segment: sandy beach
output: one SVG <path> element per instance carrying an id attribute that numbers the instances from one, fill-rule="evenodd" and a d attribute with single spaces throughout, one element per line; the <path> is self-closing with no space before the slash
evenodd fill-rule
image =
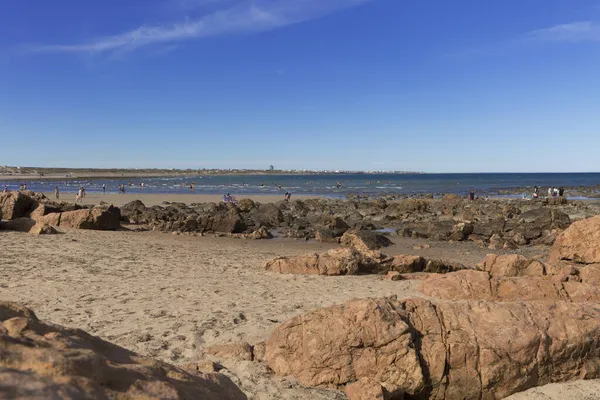
<path id="1" fill-rule="evenodd" d="M 225 238 L 182 236 L 153 232 L 107 232 L 71 230 L 62 235 L 38 236 L 14 232 L 0 232 L 0 299 L 20 302 L 33 309 L 41 319 L 66 326 L 79 328 L 137 352 L 179 365 L 205 358 L 201 350 L 208 345 L 242 341 L 253 343 L 265 340 L 274 328 L 289 318 L 317 308 L 342 303 L 350 299 L 396 295 L 400 297 L 420 296 L 415 289 L 418 281 L 396 282 L 381 280 L 379 276 L 358 276 L 334 277 L 283 275 L 263 271 L 265 261 L 280 256 L 324 251 L 339 245 L 283 239 L 256 241 Z M 306 388 L 267 373 L 264 366 L 256 363 L 219 360 L 230 370 L 234 379 L 252 399 L 344 399 L 340 393 Z M 391 253 L 412 253 L 461 261 L 472 264 L 481 260 L 486 252 L 471 243 L 451 244 L 440 242 L 428 249 L 414 250 L 413 246 L 424 243 L 420 240 L 394 238 L 396 245 L 387 250 Z"/>

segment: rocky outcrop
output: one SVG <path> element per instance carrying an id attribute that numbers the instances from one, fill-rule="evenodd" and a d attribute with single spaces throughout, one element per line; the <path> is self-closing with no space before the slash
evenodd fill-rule
<path id="1" fill-rule="evenodd" d="M 411 398 L 446 399 L 500 399 L 517 392 L 548 383 L 600 376 L 600 342 L 592 339 L 600 336 L 600 305 L 589 303 L 550 302 L 453 302 L 418 299 L 397 300 L 393 298 L 356 300 L 299 316 L 277 327 L 268 340 L 266 348 L 266 362 L 277 375 L 293 376 L 305 385 L 340 388 L 366 378 L 376 382 L 394 385 Z"/>
<path id="2" fill-rule="evenodd" d="M 243 400 L 247 397 L 225 375 L 213 373 L 190 373 L 168 364 L 144 357 L 76 329 L 69 329 L 43 323 L 30 310 L 12 303 L 0 302 L 0 384 L 2 394 L 11 399 L 53 398 L 68 399 L 195 399 L 218 400 Z"/>
<path id="3" fill-rule="evenodd" d="M 342 245 L 351 247 L 363 252 L 373 250 L 377 250 L 394 244 L 386 236 L 369 231 L 351 231 L 344 233 L 341 239 Z"/>
<path id="4" fill-rule="evenodd" d="M 106 208 L 102 207 L 94 207 L 90 209 L 85 209 L 65 212 L 61 213 L 58 226 L 62 228 L 73 229 L 107 230 L 117 230 L 120 226 L 120 212 L 119 208 L 110 206 Z"/>
<path id="5" fill-rule="evenodd" d="M 570 262 L 580 264 L 600 264 L 600 216 L 596 216 L 591 218 L 575 222 L 561 234 L 557 238 L 550 252 L 548 259 L 548 263 Z"/>
<path id="6" fill-rule="evenodd" d="M 589 302 L 600 303 L 600 290 L 597 286 L 581 283 L 556 280 L 540 277 L 493 277 L 488 272 L 472 271 L 461 271 L 442 275 L 432 275 L 422 283 L 420 289 L 425 295 L 446 300 L 460 300 L 509 301 L 555 301 L 578 302 Z"/>
<path id="7" fill-rule="evenodd" d="M 45 223 L 37 222 L 30 218 L 22 217 L 11 220 L 0 222 L 0 229 L 40 235 L 43 234 L 55 234 L 59 232 L 53 227 Z"/>
<path id="8" fill-rule="evenodd" d="M 542 276 L 547 274 L 545 265 L 538 260 L 533 259 L 529 259 L 521 255 L 514 254 L 504 255 L 488 254 L 485 258 L 477 267 L 479 270 L 488 272 L 493 276 L 503 276 L 507 277 L 524 276 Z"/>
<path id="9" fill-rule="evenodd" d="M 31 213 L 39 204 L 38 200 L 32 192 L 18 192 L 14 192 L 0 193 L 0 213 L 3 219 L 11 220 L 17 218 L 28 217 Z"/>
<path id="10" fill-rule="evenodd" d="M 343 248 L 341 249 L 334 249 L 321 254 L 310 254 L 291 257 L 280 257 L 266 263 L 265 269 L 274 272 L 290 274 L 321 275 L 353 275 L 358 274 L 366 258 L 359 252 L 350 248 Z"/>

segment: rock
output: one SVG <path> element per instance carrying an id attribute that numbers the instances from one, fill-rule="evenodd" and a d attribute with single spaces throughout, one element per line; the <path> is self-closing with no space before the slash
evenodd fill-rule
<path id="1" fill-rule="evenodd" d="M 0 207 L 2 218 L 8 220 L 25 217 L 29 217 L 30 213 L 36 209 L 39 204 L 38 200 L 34 198 L 33 192 L 18 192 L 14 191 L 12 192 L 0 193 Z M 43 194 L 40 198 L 44 198 Z"/>
<path id="2" fill-rule="evenodd" d="M 239 343 L 233 343 L 229 344 L 215 345 L 208 347 L 205 351 L 207 353 L 220 358 L 241 360 L 248 361 L 252 361 L 254 358 L 253 353 L 253 349 L 251 345 L 245 342 Z"/>
<path id="3" fill-rule="evenodd" d="M 386 396 L 386 392 L 382 385 L 375 381 L 368 378 L 362 378 L 357 381 L 346 386 L 344 390 L 349 400 L 388 400 L 390 396 Z M 399 399 L 399 397 L 395 397 L 395 399 Z"/>
<path id="4" fill-rule="evenodd" d="M 475 271 L 460 271 L 443 275 L 433 275 L 421 283 L 420 289 L 425 295 L 446 300 L 473 300 L 496 301 L 556 301 L 579 302 L 600 302 L 600 288 L 592 285 L 570 282 L 560 282 L 540 277 L 492 277 L 487 272 Z"/>
<path id="5" fill-rule="evenodd" d="M 543 207 L 535 209 L 522 213 L 519 217 L 520 223 L 529 224 L 535 229 L 544 230 L 551 230 L 556 228 L 565 229 L 572 223 L 568 215 L 559 209 L 546 207 Z"/>
<path id="6" fill-rule="evenodd" d="M 184 365 L 182 367 L 184 370 L 193 372 L 194 373 L 200 372 L 203 373 L 212 373 L 217 372 L 223 368 L 218 364 L 212 361 L 206 360 L 202 360 L 197 362 Z"/>
<path id="7" fill-rule="evenodd" d="M 544 264 L 536 260 L 527 259 L 526 257 L 517 254 L 505 255 L 488 254 L 481 263 L 476 266 L 479 270 L 488 272 L 493 276 L 503 276 L 507 277 L 522 276 L 541 276 L 546 275 L 546 268 Z"/>
<path id="8" fill-rule="evenodd" d="M 360 251 L 377 250 L 389 246 L 393 244 L 390 239 L 382 235 L 369 231 L 351 231 L 344 233 L 341 239 L 341 245 L 352 247 Z"/>
<path id="9" fill-rule="evenodd" d="M 39 224 L 45 225 L 49 225 L 55 227 L 59 227 L 62 214 L 63 213 L 51 213 L 46 215 L 40 216 L 36 216 L 35 221 Z"/>
<path id="10" fill-rule="evenodd" d="M 347 223 L 342 219 L 338 217 L 330 217 L 332 218 L 327 218 L 323 221 L 323 225 L 327 228 L 333 231 L 344 231 L 344 232 L 350 229 L 350 227 L 348 223 Z"/>
<path id="11" fill-rule="evenodd" d="M 62 228 L 73 229 L 104 230 L 115 230 L 120 228 L 120 210 L 112 205 L 107 208 L 96 207 L 89 209 L 85 209 L 73 211 L 63 212 L 60 217 L 59 225 L 58 226 Z"/>
<path id="12" fill-rule="evenodd" d="M 205 231 L 211 231 L 227 233 L 242 233 L 247 227 L 242 218 L 239 214 L 236 208 L 231 208 L 227 211 L 221 211 L 201 218 L 199 225 L 202 226 Z"/>
<path id="13" fill-rule="evenodd" d="M 57 234 L 59 233 L 54 227 L 47 224 L 43 224 L 37 223 L 33 226 L 29 232 L 30 233 L 39 235 L 48 234 Z"/>
<path id="14" fill-rule="evenodd" d="M 430 259 L 426 261 L 426 263 L 423 272 L 429 273 L 433 273 L 442 274 L 462 270 L 466 268 L 465 266 L 457 262 L 449 261 L 438 259 Z"/>
<path id="15" fill-rule="evenodd" d="M 146 220 L 145 215 L 147 208 L 143 202 L 139 200 L 135 200 L 126 204 L 120 208 L 121 217 L 125 222 L 136 223 L 141 222 Z"/>
<path id="16" fill-rule="evenodd" d="M 548 257 L 548 263 L 553 264 L 562 261 L 566 261 L 581 264 L 591 264 L 600 263 L 600 215 L 575 222 L 557 237 Z"/>
<path id="17" fill-rule="evenodd" d="M 360 253 L 353 249 L 345 248 L 333 249 L 321 254 L 310 254 L 291 257 L 280 257 L 266 263 L 265 269 L 270 271 L 291 274 L 320 275 L 353 275 L 358 274 L 363 258 Z"/>
<path id="18" fill-rule="evenodd" d="M 426 261 L 423 257 L 411 255 L 397 255 L 393 257 L 393 261 L 389 265 L 389 269 L 392 271 L 396 271 L 400 273 L 409 273 L 420 272 L 424 270 L 426 265 Z"/>
<path id="19" fill-rule="evenodd" d="M 396 385 L 408 398 L 449 399 L 499 399 L 541 384 L 586 378 L 593 379 L 600 376 L 600 342 L 593 339 L 600 335 L 600 306 L 594 303 L 534 302 L 431 301 L 424 299 L 408 299 L 399 301 L 394 298 L 353 300 L 344 304 L 317 310 L 294 318 L 276 328 L 267 341 L 266 357 L 268 366 L 278 375 L 296 377 L 303 385 L 323 387 L 341 387 L 366 378 L 378 383 Z"/>
<path id="20" fill-rule="evenodd" d="M 264 226 L 268 228 L 278 227 L 283 220 L 283 215 L 280 209 L 273 204 L 261 204 L 258 208 L 254 210 L 252 217 L 254 223 L 258 226 Z"/>
<path id="21" fill-rule="evenodd" d="M 269 231 L 268 230 L 268 229 L 263 226 L 259 228 L 250 234 L 246 236 L 247 238 L 255 240 L 268 239 L 272 239 L 273 237 Z"/>
<path id="22" fill-rule="evenodd" d="M 414 347 L 410 326 L 402 320 L 393 303 L 385 299 L 352 300 L 342 305 L 321 309 L 294 318 L 276 328 L 267 341 L 266 350 L 267 365 L 277 374 L 284 376 L 291 375 L 307 386 L 341 386 L 365 378 L 396 384 L 410 393 L 417 393 L 424 388 L 425 383 L 417 352 Z"/>
<path id="23" fill-rule="evenodd" d="M 474 231 L 474 227 L 473 223 L 467 222 L 461 222 L 453 226 L 452 231 L 449 237 L 449 240 L 456 241 L 462 241 L 467 239 Z"/>
<path id="24" fill-rule="evenodd" d="M 265 361 L 266 343 L 265 341 L 257 343 L 253 346 L 253 352 L 254 360 L 257 361 L 261 362 Z"/>
<path id="25" fill-rule="evenodd" d="M 0 225 L 1 229 L 7 230 L 27 233 L 31 230 L 36 223 L 33 219 L 22 217 L 18 217 L 20 218 L 15 218 L 11 220 L 2 222 Z"/>
<path id="26" fill-rule="evenodd" d="M 11 303 L 0 302 L 0 346 L 2 353 L 0 360 L 0 386 L 4 397 L 14 399 L 97 399 L 120 398 L 167 399 L 242 400 L 247 398 L 239 388 L 226 376 L 219 374 L 190 373 L 168 364 L 142 356 L 76 329 L 69 329 L 40 322 L 32 311 Z"/>
<path id="27" fill-rule="evenodd" d="M 325 228 L 316 231 L 315 236 L 315 240 L 322 243 L 338 243 L 339 239 L 337 238 L 332 230 Z"/>
<path id="28" fill-rule="evenodd" d="M 241 212 L 249 212 L 255 208 L 256 208 L 256 204 L 253 200 L 246 198 L 239 200 L 237 205 Z"/>
<path id="29" fill-rule="evenodd" d="M 389 271 L 385 277 L 384 278 L 384 279 L 394 281 L 398 281 L 403 279 L 401 274 L 399 273 L 401 272 L 393 271 Z"/>

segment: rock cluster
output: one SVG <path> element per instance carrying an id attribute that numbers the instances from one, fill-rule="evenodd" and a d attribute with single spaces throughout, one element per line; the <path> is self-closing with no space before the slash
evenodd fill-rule
<path id="1" fill-rule="evenodd" d="M 162 362 L 144 357 L 76 329 L 69 329 L 40 322 L 32 311 L 14 303 L 0 302 L 0 385 L 3 398 L 18 399 L 134 399 L 174 399 L 245 400 L 246 396 L 228 377 L 216 373 L 191 373 Z"/>
<path id="2" fill-rule="evenodd" d="M 119 208 L 108 206 L 84 207 L 70 203 L 58 203 L 50 200 L 43 195 L 27 191 L 0 193 L 0 207 L 3 218 L 9 221 L 2 224 L 3 229 L 40 234 L 45 233 L 56 233 L 56 227 L 72 229 L 115 230 L 119 228 L 121 216 Z"/>

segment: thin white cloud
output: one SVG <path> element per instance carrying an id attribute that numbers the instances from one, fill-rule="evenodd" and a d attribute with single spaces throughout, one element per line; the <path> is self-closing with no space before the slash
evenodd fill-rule
<path id="1" fill-rule="evenodd" d="M 600 41 L 600 24 L 590 21 L 584 21 L 558 25 L 548 28 L 537 30 L 529 33 L 526 37 L 530 40 L 549 42 L 573 42 Z"/>
<path id="2" fill-rule="evenodd" d="M 116 51 L 129 51 L 153 44 L 162 44 L 215 36 L 254 33 L 270 30 L 318 18 L 342 9 L 365 3 L 372 0 L 244 0 L 236 5 L 222 9 L 196 19 L 189 20 L 169 26 L 143 26 L 131 31 L 78 44 L 44 45 L 31 48 L 32 52 L 71 53 L 104 53 Z M 214 4 L 220 3 L 214 0 Z"/>

